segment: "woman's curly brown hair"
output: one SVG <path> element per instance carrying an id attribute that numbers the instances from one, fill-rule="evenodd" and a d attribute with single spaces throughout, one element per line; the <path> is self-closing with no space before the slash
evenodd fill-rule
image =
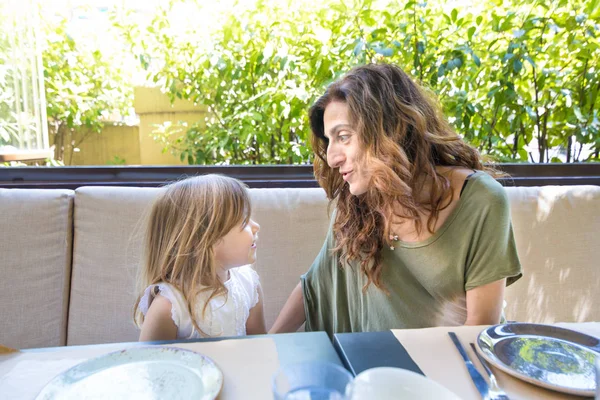
<path id="1" fill-rule="evenodd" d="M 330 86 L 311 108 L 309 114 L 312 133 L 311 141 L 315 156 L 314 167 L 315 177 L 337 209 L 333 228 L 337 244 L 334 251 L 341 256 L 342 266 L 350 261 L 360 260 L 360 270 L 366 274 L 368 280 L 365 289 L 372 282 L 379 288 L 385 289 L 380 283 L 383 245 L 391 245 L 390 232 L 393 218 L 414 220 L 418 232 L 423 231 L 419 213 L 428 213 L 427 228 L 432 233 L 441 210 L 448 206 L 452 198 L 452 191 L 449 180 L 436 171 L 436 166 L 459 166 L 472 169 L 484 169 L 478 151 L 468 145 L 459 137 L 446 120 L 435 97 L 417 84 L 397 66 L 385 64 L 374 64 L 356 67 Z M 327 106 L 334 101 L 347 103 L 352 124 L 361 144 L 363 165 L 371 175 L 368 192 L 359 196 L 351 195 L 337 168 L 331 168 L 327 162 L 328 140 L 324 133 L 324 113 Z M 432 183 L 429 199 L 419 202 L 414 196 L 423 188 L 424 176 Z M 398 214 L 398 204 L 402 212 Z"/>

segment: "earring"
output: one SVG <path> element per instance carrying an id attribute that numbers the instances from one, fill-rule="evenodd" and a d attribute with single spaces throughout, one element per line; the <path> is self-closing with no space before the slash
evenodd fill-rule
<path id="1" fill-rule="evenodd" d="M 398 241 L 399 239 L 398 235 L 392 233 L 390 236 L 390 240 L 394 241 Z M 393 244 L 391 247 L 390 245 L 390 250 L 395 250 L 395 246 Z"/>

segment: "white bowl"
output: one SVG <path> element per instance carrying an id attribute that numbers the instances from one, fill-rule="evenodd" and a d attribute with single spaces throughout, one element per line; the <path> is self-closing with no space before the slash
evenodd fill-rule
<path id="1" fill-rule="evenodd" d="M 440 384 L 420 374 L 404 369 L 388 367 L 380 367 L 366 370 L 357 375 L 353 381 L 347 386 L 346 395 L 349 400 L 374 400 L 423 399 L 450 400 L 461 400 L 458 396 Z"/>

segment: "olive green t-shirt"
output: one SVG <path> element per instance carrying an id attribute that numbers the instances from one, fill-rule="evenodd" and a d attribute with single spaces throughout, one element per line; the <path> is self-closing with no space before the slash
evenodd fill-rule
<path id="1" fill-rule="evenodd" d="M 301 279 L 303 289 L 307 331 L 326 331 L 330 336 L 334 333 L 347 332 L 381 331 L 386 329 L 463 325 L 466 319 L 466 291 L 505 278 L 508 286 L 520 278 L 522 274 L 514 240 L 507 195 L 503 187 L 485 172 L 477 171 L 470 178 L 455 208 L 435 234 L 424 241 L 412 243 L 396 241 L 394 250 L 384 246 L 381 281 L 389 294 L 371 284 L 363 294 L 366 277 L 360 270 L 356 261 L 342 267 L 336 255 L 330 250 L 336 246 L 331 224 L 323 247 L 309 270 Z"/>

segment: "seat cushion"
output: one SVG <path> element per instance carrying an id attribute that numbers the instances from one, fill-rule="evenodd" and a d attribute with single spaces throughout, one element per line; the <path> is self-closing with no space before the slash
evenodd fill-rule
<path id="1" fill-rule="evenodd" d="M 2 216 L 0 220 L 0 252 L 2 260 L 0 264 L 0 292 L 2 297 L 0 331 L 0 343 L 11 347 L 24 348 L 57 346 L 66 344 L 67 314 L 69 294 L 72 235 L 73 192 L 69 190 L 39 189 L 0 189 L 0 203 L 2 207 Z"/>

